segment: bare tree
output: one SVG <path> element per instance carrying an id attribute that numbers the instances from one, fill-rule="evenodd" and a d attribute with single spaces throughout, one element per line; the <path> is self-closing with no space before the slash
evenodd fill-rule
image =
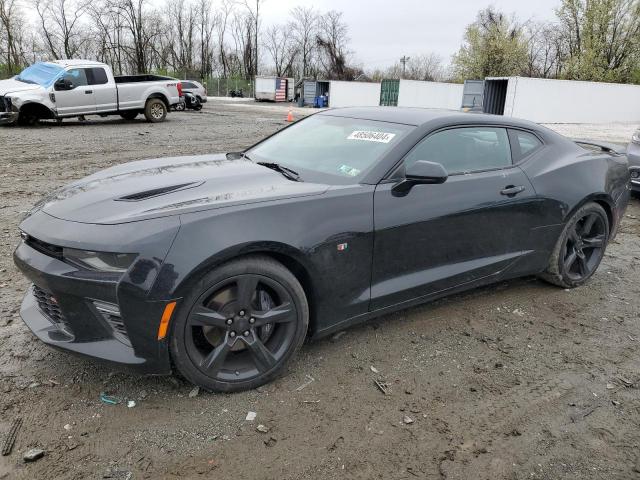
<path id="1" fill-rule="evenodd" d="M 2 55 L 6 70 L 8 74 L 12 74 L 16 72 L 20 65 L 21 61 L 22 28 L 22 17 L 16 0 L 0 0 L 0 55 Z"/>
<path id="2" fill-rule="evenodd" d="M 89 4 L 87 0 L 35 0 L 34 5 L 38 14 L 42 28 L 40 32 L 52 56 L 56 59 L 77 57 L 83 47 L 91 40 L 87 32 L 83 30 L 82 18 L 88 9 Z"/>
<path id="3" fill-rule="evenodd" d="M 312 7 L 303 7 L 299 6 L 290 11 L 291 19 L 289 30 L 291 30 L 300 61 L 299 76 L 304 77 L 311 75 L 311 68 L 313 53 L 316 47 L 318 12 Z"/>
<path id="4" fill-rule="evenodd" d="M 212 71 L 213 61 L 213 32 L 216 25 L 216 19 L 212 14 L 211 0 L 198 0 L 197 9 L 197 15 L 199 19 L 198 29 L 199 33 L 200 77 L 203 78 Z"/>
<path id="5" fill-rule="evenodd" d="M 293 76 L 293 64 L 299 51 L 292 38 L 288 33 L 287 25 L 274 25 L 266 29 L 265 36 L 263 41 L 264 47 L 270 55 L 274 66 L 274 71 L 277 76 Z"/>
<path id="6" fill-rule="evenodd" d="M 360 73 L 353 68 L 347 65 L 348 28 L 346 24 L 342 19 L 342 12 L 334 11 L 330 11 L 320 16 L 320 30 L 316 37 L 316 43 L 319 50 L 321 63 L 323 64 L 325 74 L 329 79 L 351 80 Z"/>
<path id="7" fill-rule="evenodd" d="M 244 0 L 244 5 L 249 13 L 249 17 L 253 25 L 253 43 L 250 44 L 253 50 L 252 54 L 245 53 L 245 57 L 250 57 L 254 59 L 251 66 L 252 70 L 246 73 L 250 76 L 253 75 L 258 75 L 259 63 L 258 40 L 260 28 L 260 7 L 264 0 Z M 248 32 L 250 30 L 245 27 Z"/>

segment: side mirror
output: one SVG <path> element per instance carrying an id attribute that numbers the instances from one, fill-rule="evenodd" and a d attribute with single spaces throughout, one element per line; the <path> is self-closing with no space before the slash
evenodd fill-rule
<path id="1" fill-rule="evenodd" d="M 62 90 L 70 90 L 74 88 L 73 83 L 69 80 L 65 78 L 61 78 L 56 81 L 54 85 L 54 89 L 59 91 Z"/>
<path id="2" fill-rule="evenodd" d="M 447 172 L 443 166 L 439 163 L 421 160 L 415 162 L 407 167 L 405 171 L 405 177 L 396 184 L 392 190 L 395 195 L 406 195 L 414 185 L 423 184 L 442 184 L 447 180 L 448 176 Z"/>

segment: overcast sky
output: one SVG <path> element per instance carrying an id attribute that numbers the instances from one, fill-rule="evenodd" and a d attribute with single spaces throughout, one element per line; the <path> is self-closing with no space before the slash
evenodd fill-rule
<path id="1" fill-rule="evenodd" d="M 367 68 L 384 67 L 392 64 L 403 55 L 409 56 L 424 53 L 434 52 L 442 56 L 447 65 L 451 55 L 457 51 L 462 41 L 465 27 L 475 19 L 477 11 L 491 4 L 507 14 L 515 13 L 521 21 L 529 19 L 545 20 L 554 19 L 554 10 L 559 4 L 561 0 L 495 0 L 486 2 L 475 0 L 296 0 L 265 0 L 263 8 L 264 25 L 284 22 L 291 8 L 297 5 L 312 6 L 322 11 L 335 9 L 343 12 L 345 20 L 348 24 L 351 41 L 351 47 L 355 54 L 355 59 Z"/>

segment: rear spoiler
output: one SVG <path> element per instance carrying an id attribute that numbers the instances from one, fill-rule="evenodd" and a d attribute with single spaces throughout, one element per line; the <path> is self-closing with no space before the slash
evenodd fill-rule
<path id="1" fill-rule="evenodd" d="M 593 150 L 599 150 L 614 155 L 625 155 L 627 150 L 627 146 L 626 145 L 611 143 L 597 141 L 578 139 L 572 139 L 573 142 L 582 147 Z"/>

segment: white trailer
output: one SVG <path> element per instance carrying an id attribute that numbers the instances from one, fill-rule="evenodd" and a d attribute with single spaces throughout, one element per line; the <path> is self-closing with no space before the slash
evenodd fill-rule
<path id="1" fill-rule="evenodd" d="M 285 102 L 293 98 L 294 79 L 292 78 L 269 76 L 259 76 L 255 78 L 255 101 Z"/>
<path id="2" fill-rule="evenodd" d="M 440 109 L 459 110 L 461 105 L 464 85 L 460 84 L 426 81 L 404 80 L 400 80 L 398 99 L 398 107 L 415 107 Z"/>
<path id="3" fill-rule="evenodd" d="M 485 80 L 483 103 L 483 109 L 486 113 L 501 114 L 525 119 L 540 123 L 589 123 L 640 122 L 640 85 L 620 84 L 578 81 L 542 79 L 519 77 L 490 77 Z"/>
<path id="4" fill-rule="evenodd" d="M 329 86 L 329 107 L 333 108 L 338 107 L 367 106 L 378 106 L 380 103 L 380 97 L 381 83 L 348 81 L 339 81 L 331 80 Z"/>

